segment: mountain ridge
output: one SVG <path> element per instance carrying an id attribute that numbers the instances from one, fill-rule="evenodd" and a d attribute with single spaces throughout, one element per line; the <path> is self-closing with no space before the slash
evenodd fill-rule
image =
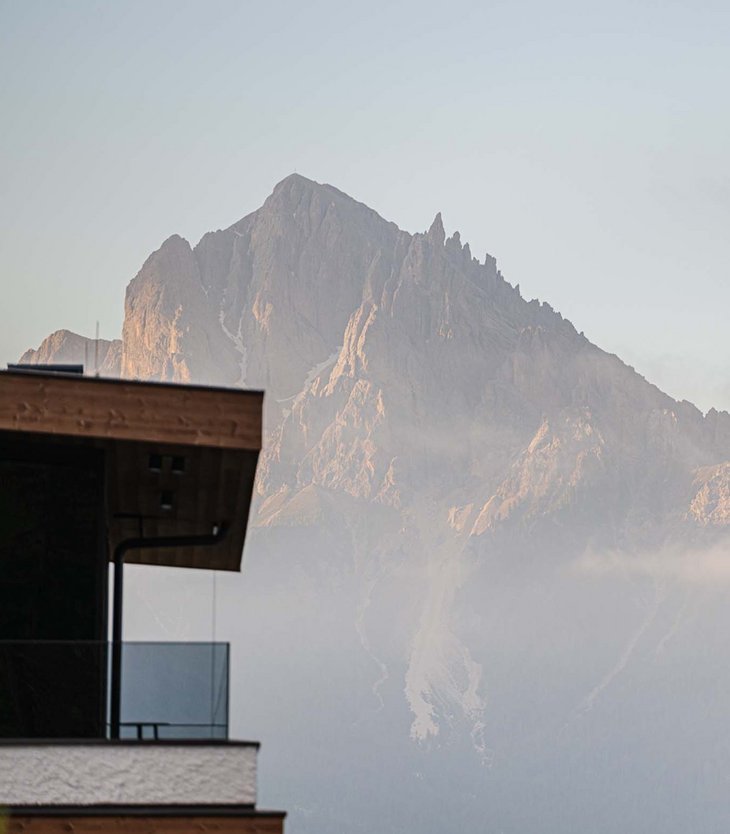
<path id="1" fill-rule="evenodd" d="M 400 229 L 396 224 L 383 218 L 379 213 L 353 198 L 330 184 L 317 182 L 297 173 L 292 173 L 278 183 L 262 208 L 279 192 L 294 183 L 304 183 L 307 187 L 331 192 L 349 203 L 362 208 L 399 232 L 412 238 L 422 235 L 439 242 L 443 246 L 447 241 L 441 212 L 437 212 L 433 222 L 427 231 L 423 232 L 410 233 Z M 196 245 L 192 245 L 186 238 L 174 232 L 164 240 L 158 249 L 149 256 L 143 265 L 142 271 L 148 262 L 169 245 L 182 243 L 194 252 L 206 238 L 235 230 L 258 215 L 261 209 L 256 209 L 225 228 L 204 233 Z M 41 351 L 45 357 L 59 351 L 54 342 L 62 334 L 85 340 L 89 343 L 93 343 L 95 339 L 65 330 L 59 330 L 45 338 L 38 347 L 26 350 L 21 358 L 22 361 L 37 361 Z M 598 349 L 619 361 L 643 380 L 677 404 L 689 404 L 696 408 L 689 400 L 672 398 L 652 383 L 632 366 L 622 360 L 619 355 Z M 566 319 L 547 302 L 536 298 L 524 303 L 547 309 L 575 329 L 571 322 Z M 502 277 L 496 268 L 496 259 L 487 252 L 484 265 L 494 265 L 495 271 Z M 455 248 L 461 248 L 459 231 L 455 231 L 448 239 L 456 242 Z M 718 410 L 711 406 L 707 413 L 727 414 L 727 410 Z M 505 281 L 503 282 L 519 295 L 519 284 L 514 286 Z M 78 346 L 69 347 L 76 357 L 80 354 Z M 463 248 L 470 254 L 468 242 Z M 109 340 L 99 340 L 106 344 Z M 115 343 L 121 340 L 111 340 Z"/>
<path id="2" fill-rule="evenodd" d="M 253 714 L 274 746 L 271 780 L 284 777 L 302 809 L 312 800 L 306 774 L 292 765 L 321 750 L 322 779 L 337 787 L 312 813 L 296 812 L 301 831 L 331 834 L 342 829 L 327 801 L 347 820 L 362 819 L 362 830 L 408 831 L 414 807 L 428 809 L 421 830 L 438 834 L 460 819 L 465 829 L 482 830 L 486 798 L 495 830 L 520 831 L 645 830 L 647 823 L 619 800 L 636 786 L 667 833 L 685 830 L 700 806 L 727 807 L 724 784 L 707 781 L 701 800 L 656 783 L 656 760 L 671 761 L 677 784 L 689 785 L 705 754 L 691 730 L 677 729 L 698 697 L 719 744 L 730 745 L 723 718 L 730 678 L 698 694 L 686 678 L 713 682 L 726 602 L 721 584 L 730 528 L 730 414 L 674 400 L 614 355 L 593 344 L 547 302 L 528 301 L 504 279 L 491 254 L 479 263 L 456 231 L 447 238 L 439 212 L 427 231 L 410 234 L 336 189 L 293 174 L 277 185 L 262 207 L 223 230 L 206 233 L 195 246 L 174 235 L 149 257 L 127 288 L 119 370 L 123 377 L 255 387 L 266 389 L 264 435 L 246 556 L 247 579 L 254 590 L 239 589 L 232 633 L 242 636 L 241 668 L 257 670 L 255 688 L 240 680 L 241 715 Z M 350 771 L 372 796 L 389 796 L 396 777 L 411 800 L 385 829 L 352 796 Z M 89 342 L 64 337 L 26 354 L 26 361 L 50 361 L 61 344 L 88 351 Z M 623 829 L 595 820 L 608 791 L 621 809 Z M 294 718 L 285 726 L 268 713 L 272 702 Z M 663 745 L 679 734 L 678 759 Z M 459 786 L 444 796 L 444 773 Z"/>
<path id="3" fill-rule="evenodd" d="M 322 405 L 351 379 L 363 379 L 377 368 L 381 383 L 402 384 L 404 368 L 394 366 L 388 356 L 409 356 L 414 368 L 428 354 L 430 367 L 420 367 L 419 390 L 431 420 L 441 421 L 433 379 L 447 392 L 456 374 L 460 418 L 471 410 L 497 409 L 490 422 L 514 427 L 529 421 L 520 452 L 512 450 L 513 465 L 521 455 L 534 456 L 538 435 L 564 447 L 567 441 L 554 437 L 552 427 L 566 418 L 574 431 L 587 419 L 595 424 L 597 407 L 609 421 L 630 423 L 637 408 L 655 412 L 650 425 L 633 427 L 635 447 L 640 441 L 639 432 L 663 433 L 674 454 L 679 446 L 693 468 L 719 464 L 730 456 L 730 414 L 710 410 L 705 416 L 689 402 L 672 399 L 615 356 L 594 345 L 547 302 L 527 301 L 504 279 L 491 255 L 477 262 L 457 231 L 447 238 L 439 212 L 427 232 L 410 234 L 334 187 L 293 174 L 278 183 L 262 207 L 221 231 L 206 233 L 195 246 L 173 234 L 146 261 L 127 289 L 120 369 L 122 376 L 235 385 L 246 384 L 269 390 L 277 406 L 290 400 L 300 413 L 307 399 Z M 56 333 L 35 352 L 26 352 L 24 362 L 61 355 Z M 274 422 L 291 435 L 286 408 L 268 407 Z M 87 341 L 70 342 L 65 336 L 63 357 L 89 349 Z M 279 452 L 266 455 L 261 480 L 270 478 L 271 460 Z M 502 518 L 506 504 L 483 517 Z M 384 390 L 381 386 L 379 403 L 368 404 L 382 413 Z M 392 455 L 386 469 L 392 479 L 395 465 Z M 366 476 L 350 472 L 350 484 Z M 470 388 L 486 386 L 487 393 L 475 394 Z M 606 426 L 599 437 L 611 436 Z"/>

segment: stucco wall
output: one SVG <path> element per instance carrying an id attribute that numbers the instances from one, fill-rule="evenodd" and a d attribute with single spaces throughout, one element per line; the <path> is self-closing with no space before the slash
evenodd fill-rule
<path id="1" fill-rule="evenodd" d="M 35 744 L 0 745 L 0 805 L 179 804 L 256 804 L 256 747 L 240 745 L 160 745 L 144 744 Z"/>

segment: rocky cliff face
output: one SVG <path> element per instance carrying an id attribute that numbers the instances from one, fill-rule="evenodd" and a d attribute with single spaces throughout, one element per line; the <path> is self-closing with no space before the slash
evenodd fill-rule
<path id="1" fill-rule="evenodd" d="M 674 402 L 620 361 L 598 349 L 547 304 L 525 301 L 502 277 L 490 255 L 479 263 L 456 233 L 447 239 L 440 215 L 426 234 L 409 235 L 337 190 L 294 175 L 279 184 L 262 208 L 225 230 L 208 234 L 194 247 L 175 235 L 150 256 L 127 289 L 120 372 L 124 377 L 249 386 L 267 390 L 268 443 L 259 483 L 261 496 L 294 496 L 308 484 L 368 501 L 402 507 L 425 493 L 445 502 L 471 536 L 483 536 L 501 527 L 550 523 L 558 515 L 578 515 L 588 522 L 580 535 L 622 542 L 646 535 L 661 536 L 700 519 L 695 491 L 705 471 L 730 459 L 730 415 L 712 411 L 706 418 L 690 404 Z M 81 338 L 60 330 L 27 358 L 78 359 L 92 347 Z M 100 371 L 115 373 L 119 343 L 102 342 Z M 720 523 L 724 510 L 701 514 L 703 526 Z"/>
<path id="2" fill-rule="evenodd" d="M 508 779 L 523 783 L 537 761 L 551 770 L 549 750 L 562 749 L 569 776 L 599 797 L 605 772 L 588 786 L 582 783 L 592 750 L 618 708 L 635 717 L 642 711 L 627 691 L 662 693 L 661 682 L 681 673 L 676 665 L 638 686 L 637 656 L 665 657 L 666 645 L 694 604 L 661 578 L 662 553 L 721 546 L 730 520 L 730 414 L 712 411 L 704 417 L 691 403 L 672 400 L 618 359 L 595 346 L 547 304 L 527 300 L 501 276 L 491 255 L 479 262 L 456 233 L 447 238 L 439 215 L 426 233 L 410 235 L 334 188 L 294 175 L 281 182 L 260 209 L 227 229 L 208 234 L 194 247 L 175 235 L 150 256 L 127 289 L 120 372 L 128 377 L 255 387 L 267 390 L 265 451 L 259 471 L 254 531 L 249 548 L 249 571 L 276 596 L 285 584 L 294 610 L 310 612 L 272 652 L 289 657 L 290 641 L 329 646 L 342 664 L 355 664 L 354 680 L 318 686 L 305 676 L 301 688 L 318 704 L 328 686 L 339 694 L 332 714 L 352 708 L 351 720 L 375 737 L 409 738 L 427 747 L 449 737 L 467 793 L 492 793 L 495 826 L 509 830 L 567 831 L 553 802 L 555 784 L 543 775 L 532 816 L 515 812 Z M 33 361 L 69 360 L 73 336 L 54 334 L 32 357 Z M 438 781 L 438 769 L 400 749 L 392 754 L 428 785 Z M 475 754 L 481 768 L 496 762 L 489 789 L 464 765 Z M 591 814 L 571 796 L 574 825 L 585 827 Z M 101 367 L 113 373 L 119 348 L 112 343 Z M 605 704 L 607 712 L 581 731 L 583 716 Z M 319 809 L 312 830 L 335 830 Z M 596 590 L 596 558 L 609 585 Z M 530 675 L 540 676 L 547 688 L 536 696 Z M 521 670 L 501 662 L 509 646 Z M 338 745 L 337 732 L 321 727 L 322 737 Z M 421 831 L 444 830 L 434 817 Z M 625 817 L 626 826 L 642 825 L 640 818 Z"/>
<path id="3" fill-rule="evenodd" d="M 30 349 L 23 354 L 19 361 L 24 364 L 79 364 L 84 366 L 87 373 L 93 373 L 97 371 L 101 376 L 119 377 L 121 370 L 122 342 L 118 340 L 93 339 L 84 337 L 66 330 L 59 330 L 48 336 L 37 349 Z"/>

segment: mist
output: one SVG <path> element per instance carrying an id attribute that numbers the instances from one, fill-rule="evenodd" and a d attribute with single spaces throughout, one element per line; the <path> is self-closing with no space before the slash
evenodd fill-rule
<path id="1" fill-rule="evenodd" d="M 720 830 L 727 817 L 726 786 L 730 732 L 724 719 L 730 688 L 730 654 L 723 635 L 730 626 L 727 547 L 682 554 L 584 553 L 575 558 L 531 546 L 506 552 L 465 550 L 463 573 L 440 609 L 432 600 L 443 588 L 431 554 L 400 551 L 376 568 L 352 559 L 354 528 L 336 530 L 312 527 L 254 530 L 247 545 L 244 574 L 215 576 L 207 573 L 178 575 L 174 582 L 155 569 L 129 566 L 126 639 L 214 639 L 232 641 L 231 730 L 235 736 L 263 738 L 260 786 L 262 806 L 289 803 L 292 832 L 387 831 L 435 833 L 465 828 L 505 832 L 587 830 L 598 832 Z M 436 730 L 422 733 L 412 691 L 417 675 Z"/>

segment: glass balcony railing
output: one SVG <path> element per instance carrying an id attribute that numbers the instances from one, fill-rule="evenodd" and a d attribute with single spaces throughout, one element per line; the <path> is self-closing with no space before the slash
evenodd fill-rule
<path id="1" fill-rule="evenodd" d="M 0 641 L 0 737 L 21 739 L 86 738 L 108 738 L 116 734 L 111 724 L 112 644 L 86 641 Z M 226 739 L 228 735 L 229 687 L 229 645 L 225 643 L 160 643 L 124 642 L 122 646 L 118 737 L 125 739 Z"/>

